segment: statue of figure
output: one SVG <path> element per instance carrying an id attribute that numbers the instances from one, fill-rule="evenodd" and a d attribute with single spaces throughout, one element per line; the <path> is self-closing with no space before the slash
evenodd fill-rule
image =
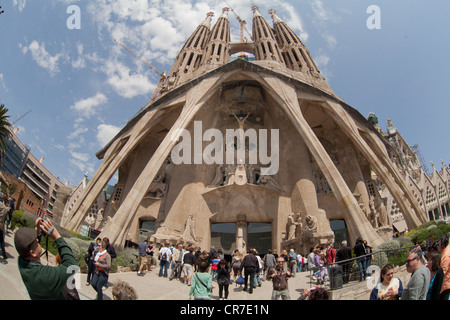
<path id="1" fill-rule="evenodd" d="M 374 202 L 373 198 L 371 196 L 371 200 L 370 198 L 369 202 L 369 222 L 372 224 L 373 228 L 377 228 L 377 213 Z"/>
<path id="2" fill-rule="evenodd" d="M 259 185 L 281 192 L 283 191 L 282 187 L 277 183 L 271 175 L 260 175 L 258 180 L 257 183 Z"/>
<path id="3" fill-rule="evenodd" d="M 152 197 L 158 198 L 162 198 L 165 194 L 167 187 L 167 186 L 164 182 L 165 174 L 164 170 L 161 170 L 155 177 L 151 185 L 150 186 L 147 194 Z"/>
<path id="4" fill-rule="evenodd" d="M 308 214 L 305 219 L 307 228 L 311 231 L 316 232 L 318 228 L 318 225 L 317 218 Z"/>
<path id="5" fill-rule="evenodd" d="M 234 164 L 227 164 L 225 167 L 225 185 L 230 185 L 234 183 L 234 181 L 235 177 L 234 177 L 236 169 L 236 165 Z"/>
<path id="6" fill-rule="evenodd" d="M 88 214 L 85 219 L 85 222 L 90 226 L 92 226 L 95 222 L 95 218 L 92 213 L 88 213 Z"/>
<path id="7" fill-rule="evenodd" d="M 186 223 L 185 230 L 183 234 L 183 237 L 186 242 L 191 242 L 193 243 L 198 242 L 195 233 L 195 221 L 193 215 L 189 215 L 189 216 Z"/>
<path id="8" fill-rule="evenodd" d="M 235 181 L 234 182 L 238 185 L 244 185 L 247 183 L 247 179 L 245 167 L 243 164 L 239 164 L 236 169 L 234 177 L 235 177 Z"/>
<path id="9" fill-rule="evenodd" d="M 94 228 L 97 229 L 99 229 L 101 224 L 103 220 L 103 214 L 104 210 L 103 208 L 99 210 L 97 214 L 97 217 Z"/>
<path id="10" fill-rule="evenodd" d="M 383 201 L 381 200 L 379 201 L 378 210 L 379 214 L 378 221 L 379 227 L 387 226 L 388 224 L 388 217 L 386 208 Z"/>
<path id="11" fill-rule="evenodd" d="M 223 185 L 224 181 L 224 172 L 223 165 L 221 164 L 216 166 L 215 175 L 215 176 L 210 185 L 214 186 L 218 186 Z"/>
<path id="12" fill-rule="evenodd" d="M 286 240 L 291 240 L 296 238 L 300 233 L 299 229 L 301 229 L 301 223 L 299 220 L 300 214 L 290 213 L 288 217 L 287 228 L 287 235 Z"/>
<path id="13" fill-rule="evenodd" d="M 253 184 L 256 182 L 255 179 L 255 169 L 254 165 L 250 164 L 249 165 L 245 165 L 246 167 L 247 177 L 248 183 Z"/>

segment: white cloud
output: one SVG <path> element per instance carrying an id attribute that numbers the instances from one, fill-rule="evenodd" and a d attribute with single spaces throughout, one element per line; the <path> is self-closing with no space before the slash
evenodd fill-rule
<path id="1" fill-rule="evenodd" d="M 29 46 L 23 46 L 19 44 L 23 54 L 30 52 L 33 59 L 39 66 L 47 70 L 51 76 L 53 76 L 60 71 L 58 63 L 62 60 L 68 59 L 64 53 L 59 53 L 53 56 L 49 53 L 47 51 L 44 43 L 39 44 L 36 40 L 33 40 Z"/>
<path id="2" fill-rule="evenodd" d="M 334 49 L 337 45 L 337 40 L 333 34 L 329 30 L 329 25 L 334 23 L 338 23 L 339 19 L 332 10 L 328 8 L 323 4 L 322 0 L 314 0 L 311 2 L 312 10 L 315 16 L 314 23 L 317 27 L 322 37 L 327 45 L 330 49 Z"/>
<path id="3" fill-rule="evenodd" d="M 94 96 L 86 99 L 81 100 L 77 102 L 72 106 L 70 108 L 77 111 L 78 112 L 83 116 L 87 118 L 89 118 L 95 114 L 96 114 L 96 107 L 97 107 L 104 104 L 108 101 L 107 97 L 103 94 L 102 93 L 98 93 Z"/>
<path id="4" fill-rule="evenodd" d="M 147 95 L 152 92 L 155 87 L 155 84 L 151 83 L 145 75 L 137 73 L 132 73 L 131 69 L 125 65 L 119 62 L 111 60 L 106 60 L 104 67 L 105 74 L 107 75 L 107 83 L 114 89 L 116 93 L 123 97 L 128 98 L 132 98 L 141 95 Z"/>
<path id="5" fill-rule="evenodd" d="M 13 3 L 14 6 L 17 6 L 20 12 L 25 8 L 26 4 L 26 0 L 14 0 Z"/>
<path id="6" fill-rule="evenodd" d="M 114 136 L 122 129 L 113 125 L 103 124 L 102 124 L 98 126 L 97 140 L 101 147 L 105 146 L 105 145 L 111 141 L 114 137 Z"/>
<path id="7" fill-rule="evenodd" d="M 89 154 L 85 153 L 81 153 L 72 151 L 70 153 L 73 158 L 77 160 L 82 161 L 84 162 L 89 161 L 90 157 Z"/>
<path id="8" fill-rule="evenodd" d="M 4 76 L 1 72 L 0 75 L 0 83 L 3 88 L 5 91 L 6 92 L 8 92 L 8 90 L 5 84 L 4 80 Z"/>

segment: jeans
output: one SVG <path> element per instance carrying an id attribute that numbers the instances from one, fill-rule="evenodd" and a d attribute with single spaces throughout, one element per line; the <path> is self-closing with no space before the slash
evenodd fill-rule
<path id="1" fill-rule="evenodd" d="M 244 290 L 247 290 L 247 285 L 249 282 L 250 287 L 248 290 L 249 293 L 252 293 L 253 291 L 254 280 L 256 269 L 257 268 L 251 267 L 247 267 L 245 268 L 244 269 Z M 249 279 L 250 276 L 250 281 L 248 281 Z"/>
<path id="2" fill-rule="evenodd" d="M 276 290 L 274 290 L 272 291 L 272 295 L 271 300 L 277 300 L 281 297 L 282 300 L 290 300 L 290 296 L 289 291 L 288 289 L 280 291 Z"/>
<path id="3" fill-rule="evenodd" d="M 97 300 L 103 300 L 103 287 L 108 281 L 108 275 L 101 271 L 99 271 L 94 273 L 92 278 L 91 283 L 92 286 L 97 293 Z"/>
<path id="4" fill-rule="evenodd" d="M 302 272 L 302 263 L 303 262 L 299 261 L 297 263 L 297 272 Z"/>
<path id="5" fill-rule="evenodd" d="M 366 258 L 364 257 L 356 260 L 358 261 L 357 262 L 359 270 L 360 281 L 365 280 L 366 278 Z"/>
<path id="6" fill-rule="evenodd" d="M 164 270 L 164 277 L 168 278 L 168 269 L 170 265 L 170 262 L 168 261 L 160 261 L 160 266 L 159 277 L 163 276 L 163 268 Z"/>
<path id="7" fill-rule="evenodd" d="M 257 287 L 258 285 L 261 286 L 262 284 L 259 272 L 255 272 L 254 279 L 253 277 L 254 281 L 254 287 Z"/>
<path id="8" fill-rule="evenodd" d="M 228 298 L 229 292 L 229 284 L 219 284 L 219 298 L 225 297 L 223 298 L 227 299 Z"/>

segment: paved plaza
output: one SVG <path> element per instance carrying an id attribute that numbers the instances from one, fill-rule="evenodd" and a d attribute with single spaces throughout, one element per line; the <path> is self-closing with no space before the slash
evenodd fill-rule
<path id="1" fill-rule="evenodd" d="M 104 300 L 112 299 L 111 286 L 119 279 L 129 283 L 137 291 L 139 300 L 187 300 L 190 288 L 186 285 L 175 279 L 171 281 L 168 278 L 158 277 L 159 268 L 153 268 L 151 272 L 147 272 L 145 276 L 137 276 L 137 272 L 111 273 L 109 279 L 110 286 L 104 292 Z M 18 270 L 17 264 L 18 254 L 14 246 L 13 233 L 8 230 L 5 240 L 6 249 L 8 258 L 6 262 L 2 258 L 0 261 L 0 282 L 2 285 L 2 290 L 0 290 L 0 300 L 29 300 L 28 294 L 24 286 Z M 262 286 L 255 288 L 252 294 L 243 291 L 243 286 L 230 285 L 228 300 L 271 300 L 272 284 L 270 281 L 262 281 Z M 305 288 L 310 288 L 309 277 L 309 272 L 303 272 L 297 274 L 295 278 L 290 278 L 289 283 L 290 293 L 291 299 L 297 299 Z M 86 286 L 86 274 L 81 274 L 75 278 L 79 283 L 78 289 L 81 300 L 94 300 L 97 294 L 91 286 Z M 218 285 L 214 282 L 215 288 L 213 294 L 213 299 L 218 299 Z M 45 256 L 41 259 L 45 264 Z"/>

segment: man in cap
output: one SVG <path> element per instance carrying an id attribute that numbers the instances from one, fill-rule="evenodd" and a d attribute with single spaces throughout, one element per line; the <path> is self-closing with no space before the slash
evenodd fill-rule
<path id="1" fill-rule="evenodd" d="M 39 217 L 36 221 L 36 229 L 26 228 L 21 228 L 16 232 L 14 241 L 16 249 L 20 256 L 18 260 L 18 267 L 23 281 L 32 300 L 60 300 L 64 299 L 63 290 L 66 286 L 74 285 L 68 280 L 78 269 L 78 263 L 74 257 L 71 249 L 50 221 L 40 219 Z M 38 238 L 41 232 L 47 235 L 49 238 L 54 240 L 61 258 L 61 262 L 57 267 L 49 266 L 45 266 L 40 263 L 40 258 L 42 254 L 42 249 L 39 243 Z"/>
<path id="2" fill-rule="evenodd" d="M 3 257 L 6 261 L 7 257 L 5 249 L 5 244 L 4 240 L 6 232 L 5 225 L 5 221 L 7 221 L 8 215 L 7 201 L 5 198 L 5 205 L 4 203 L 0 201 L 0 247 L 2 251 Z"/>

